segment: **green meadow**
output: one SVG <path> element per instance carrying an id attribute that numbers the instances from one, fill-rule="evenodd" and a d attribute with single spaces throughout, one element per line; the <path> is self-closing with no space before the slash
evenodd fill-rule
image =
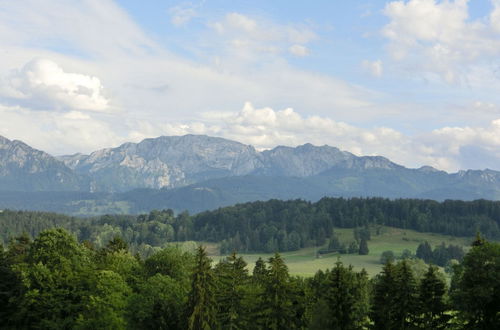
<path id="1" fill-rule="evenodd" d="M 380 272 L 382 268 L 380 261 L 380 257 L 383 251 L 392 250 L 397 257 L 406 249 L 410 250 L 414 254 L 418 246 L 421 242 L 428 241 L 433 248 L 443 242 L 447 245 L 451 244 L 463 246 L 466 250 L 472 241 L 472 237 L 467 238 L 450 236 L 431 233 L 422 233 L 414 231 L 389 227 L 380 227 L 378 236 L 374 227 L 372 231 L 371 239 L 368 243 L 369 251 L 369 255 L 347 254 L 342 254 L 334 253 L 322 255 L 317 254 L 319 248 L 315 247 L 306 248 L 296 251 L 281 253 L 285 260 L 289 268 L 290 274 L 304 276 L 312 276 L 320 269 L 324 270 L 331 267 L 339 260 L 347 265 L 351 265 L 358 271 L 364 268 L 370 276 L 374 276 Z M 274 254 L 257 253 L 255 254 L 241 254 L 249 265 L 251 271 L 256 260 L 260 257 L 266 260 Z M 340 240 L 347 243 L 354 240 L 353 229 L 335 229 L 335 233 L 339 236 Z M 206 246 L 209 253 L 215 263 L 224 256 L 219 255 L 216 243 L 201 243 Z"/>

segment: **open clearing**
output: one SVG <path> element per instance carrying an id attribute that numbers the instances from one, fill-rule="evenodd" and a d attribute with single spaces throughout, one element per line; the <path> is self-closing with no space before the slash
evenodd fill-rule
<path id="1" fill-rule="evenodd" d="M 443 242 L 447 245 L 451 244 L 463 246 L 466 250 L 474 238 L 469 238 L 455 237 L 431 233 L 421 233 L 411 230 L 387 227 L 381 227 L 379 231 L 379 235 L 375 235 L 376 229 L 371 230 L 371 240 L 368 241 L 369 255 L 346 254 L 340 255 L 337 253 L 328 254 L 317 257 L 318 248 L 314 247 L 306 248 L 296 251 L 281 253 L 287 264 L 292 275 L 309 276 L 313 276 L 319 268 L 323 270 L 333 267 L 339 257 L 342 262 L 346 265 L 350 264 L 358 271 L 364 267 L 370 276 L 378 274 L 381 270 L 380 257 L 383 251 L 392 250 L 396 256 L 400 256 L 404 249 L 408 249 L 414 254 L 418 246 L 421 242 L 428 241 L 433 248 L 437 245 Z M 256 260 L 260 257 L 266 260 L 274 254 L 257 253 L 255 254 L 241 254 L 249 265 L 249 269 L 253 269 Z M 334 229 L 342 242 L 349 242 L 353 240 L 353 229 Z M 222 256 L 217 254 L 217 245 L 213 243 L 203 243 L 216 263 Z"/>

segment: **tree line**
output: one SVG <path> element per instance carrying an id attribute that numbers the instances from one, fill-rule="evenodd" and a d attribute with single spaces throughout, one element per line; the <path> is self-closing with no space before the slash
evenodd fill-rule
<path id="1" fill-rule="evenodd" d="M 497 329 L 500 325 L 500 244 L 486 241 L 478 236 L 463 261 L 455 266 L 450 287 L 440 271 L 432 265 L 420 276 L 414 273 L 406 260 L 385 263 L 381 273 L 370 280 L 364 270 L 357 271 L 338 260 L 330 269 L 319 271 L 310 279 L 290 275 L 286 263 L 278 252 L 266 260 L 258 259 L 250 273 L 244 259 L 234 253 L 214 265 L 201 245 L 194 252 L 186 252 L 172 247 L 159 250 L 147 258 L 131 254 L 125 241 L 117 236 L 98 249 L 88 242 L 79 243 L 73 235 L 62 228 L 43 230 L 33 241 L 26 234 L 12 239 L 5 248 L 0 245 L 0 328 L 7 329 L 306 329 Z"/>
<path id="2" fill-rule="evenodd" d="M 381 198 L 324 198 L 315 203 L 301 200 L 280 201 L 276 200 L 239 204 L 193 215 L 183 212 L 176 214 L 171 210 L 152 211 L 148 214 L 134 215 L 107 215 L 89 218 L 77 218 L 52 213 L 13 211 L 5 210 L 0 213 L 0 241 L 7 242 L 10 237 L 26 232 L 32 237 L 36 236 L 41 230 L 58 226 L 65 228 L 76 234 L 79 240 L 87 240 L 100 247 L 117 234 L 128 242 L 133 251 L 148 251 L 167 242 L 192 240 L 219 242 L 223 251 L 258 252 L 291 251 L 306 247 L 326 245 L 335 235 L 334 228 L 366 228 L 370 226 L 382 225 L 425 232 L 471 237 L 479 230 L 488 239 L 500 239 L 500 202 L 482 200 L 472 201 L 450 201 L 438 202 L 430 200 L 406 199 L 393 200 Z M 349 246 L 341 247 L 332 247 L 332 249 L 349 250 Z M 359 231 L 360 239 L 363 232 Z M 355 241 L 360 244 L 362 239 Z"/>

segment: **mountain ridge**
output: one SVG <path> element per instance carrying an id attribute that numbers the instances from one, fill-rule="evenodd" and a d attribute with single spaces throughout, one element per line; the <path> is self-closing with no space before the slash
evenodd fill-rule
<path id="1" fill-rule="evenodd" d="M 325 196 L 350 197 L 375 196 L 393 198 L 428 198 L 442 200 L 448 198 L 473 199 L 479 198 L 500 199 L 500 172 L 492 170 L 467 170 L 450 173 L 427 166 L 416 168 L 407 168 L 381 156 L 358 156 L 328 145 L 316 146 L 309 143 L 295 147 L 279 146 L 269 150 L 258 151 L 253 146 L 222 138 L 201 135 L 151 137 L 138 143 L 126 142 L 117 147 L 100 149 L 88 154 L 77 154 L 54 157 L 42 151 L 35 149 L 20 141 L 12 141 L 0 135 L 0 191 L 22 191 L 26 192 L 47 191 L 75 191 L 74 196 L 86 196 L 91 199 L 93 195 L 83 195 L 75 192 L 94 193 L 115 203 L 122 202 L 137 210 L 148 211 L 141 205 L 154 205 L 137 194 L 140 189 L 150 189 L 147 194 L 156 201 L 154 207 L 162 207 L 162 202 L 172 202 L 171 207 L 177 209 L 185 208 L 198 211 L 239 202 L 273 198 L 301 198 L 313 200 Z M 204 204 L 202 208 L 191 206 L 197 203 Z"/>

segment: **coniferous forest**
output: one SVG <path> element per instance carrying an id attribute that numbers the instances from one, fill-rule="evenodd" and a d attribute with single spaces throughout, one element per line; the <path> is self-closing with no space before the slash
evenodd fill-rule
<path id="1" fill-rule="evenodd" d="M 201 245 L 194 253 L 184 252 L 174 247 L 161 249 L 145 259 L 130 253 L 126 242 L 117 236 L 98 249 L 87 241 L 81 243 L 63 228 L 43 230 L 32 240 L 26 235 L 13 238 L 7 246 L 0 249 L 0 328 L 5 329 L 367 329 L 497 329 L 500 324 L 500 244 L 486 241 L 478 235 L 462 262 L 454 267 L 451 285 L 447 284 L 443 275 L 435 266 L 430 265 L 424 274 L 417 276 L 405 260 L 386 263 L 381 273 L 370 280 L 364 270 L 357 271 L 339 261 L 326 271 L 319 271 L 311 278 L 294 277 L 289 274 L 286 264 L 278 252 L 267 260 L 258 259 L 250 273 L 245 260 L 234 253 L 214 265 Z"/>
<path id="2" fill-rule="evenodd" d="M 144 256 L 151 252 L 151 247 L 161 246 L 167 242 L 195 240 L 220 243 L 222 253 L 229 253 L 235 250 L 242 253 L 251 252 L 264 252 L 271 253 L 297 250 L 304 247 L 321 246 L 336 236 L 334 228 L 359 228 L 361 234 L 364 227 L 388 226 L 405 229 L 456 236 L 472 237 L 479 231 L 486 238 L 492 240 L 500 240 L 500 202 L 482 200 L 472 201 L 451 201 L 438 202 L 430 200 L 404 199 L 393 200 L 380 198 L 324 198 L 315 203 L 301 200 L 282 201 L 278 200 L 247 203 L 191 215 L 186 212 L 176 214 L 171 210 L 152 211 L 148 214 L 134 215 L 107 215 L 90 218 L 78 218 L 52 213 L 13 211 L 5 210 L 0 213 L 0 242 L 8 243 L 9 238 L 26 233 L 33 238 L 42 230 L 56 227 L 62 227 L 75 234 L 79 241 L 88 241 L 100 248 L 115 236 L 122 237 L 129 245 L 132 252 L 139 252 Z"/>

